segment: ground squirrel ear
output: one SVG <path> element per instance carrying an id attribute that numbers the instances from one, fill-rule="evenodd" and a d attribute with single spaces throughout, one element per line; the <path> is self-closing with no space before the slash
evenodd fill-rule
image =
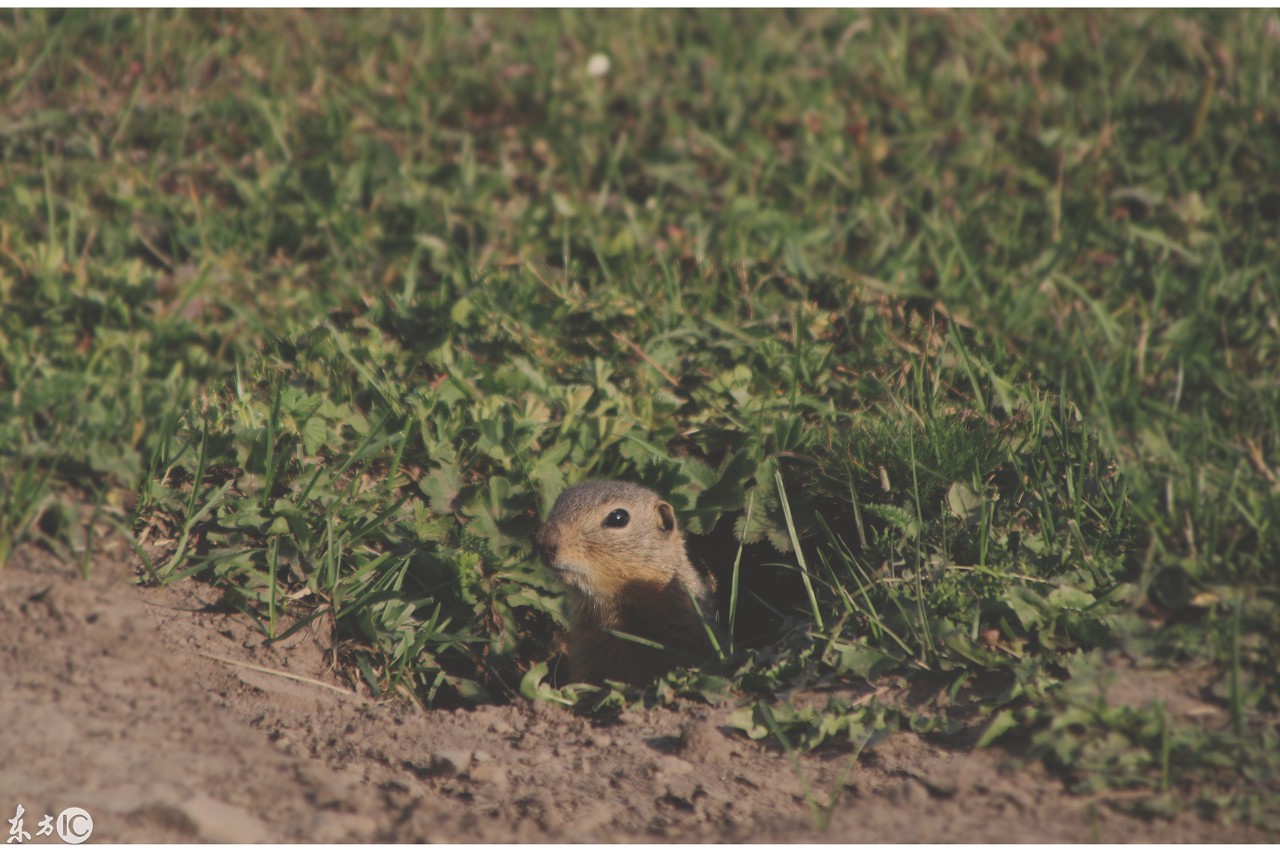
<path id="1" fill-rule="evenodd" d="M 676 521 L 673 509 L 667 502 L 659 502 L 657 506 L 661 529 L 665 532 L 670 532 L 676 529 Z"/>

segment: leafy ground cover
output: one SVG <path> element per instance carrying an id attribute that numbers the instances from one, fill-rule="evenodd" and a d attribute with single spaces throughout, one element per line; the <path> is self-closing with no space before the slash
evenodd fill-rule
<path id="1" fill-rule="evenodd" d="M 150 583 L 202 576 L 270 637 L 317 624 L 333 632 L 341 663 L 372 692 L 431 704 L 544 698 L 603 714 L 627 701 L 740 700 L 742 730 L 796 747 L 867 742 L 896 726 L 984 743 L 1018 738 L 1085 789 L 1132 788 L 1151 811 L 1184 800 L 1260 820 L 1276 801 L 1280 530 L 1280 285 L 1277 262 L 1280 19 L 1273 13 L 266 13 L 11 11 L 0 26 L 3 185 L 0 201 L 0 560 L 19 539 L 35 538 L 89 571 L 93 536 L 110 526 L 133 534 Z M 595 476 L 637 479 L 670 496 L 696 557 L 719 581 L 721 659 L 637 693 L 572 688 L 555 680 L 560 593 L 530 554 L 537 519 L 564 485 Z M 1228 725 L 1175 722 L 1161 704 L 1108 703 L 1105 683 L 1121 658 L 1144 670 L 1208 664 Z M 797 700 L 811 690 L 839 688 L 826 706 Z"/>

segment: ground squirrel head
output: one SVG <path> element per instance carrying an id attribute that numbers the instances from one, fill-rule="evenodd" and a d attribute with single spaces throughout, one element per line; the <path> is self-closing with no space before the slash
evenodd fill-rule
<path id="1" fill-rule="evenodd" d="M 568 639 L 570 668 L 576 680 L 597 683 L 610 679 L 643 684 L 691 657 L 704 656 L 709 621 L 714 622 L 715 609 L 709 588 L 690 563 L 672 506 L 652 491 L 638 485 L 615 481 L 592 481 L 569 488 L 560 495 L 535 540 L 544 563 L 567 585 L 572 606 Z M 637 643 L 619 634 L 655 641 L 660 648 Z"/>
<path id="2" fill-rule="evenodd" d="M 609 601 L 636 584 L 667 585 L 687 561 L 683 541 L 672 506 L 645 487 L 618 481 L 591 481 L 569 488 L 560 495 L 536 538 L 544 562 L 571 588 L 591 598 Z"/>

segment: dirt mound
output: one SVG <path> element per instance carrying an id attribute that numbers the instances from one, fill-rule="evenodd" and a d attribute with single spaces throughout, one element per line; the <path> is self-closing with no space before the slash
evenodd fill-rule
<path id="1" fill-rule="evenodd" d="M 274 646 L 242 618 L 209 610 L 217 594 L 192 581 L 164 590 L 133 586 L 127 545 L 105 544 L 87 582 L 35 547 L 20 548 L 0 575 L 0 650 L 4 679 L 0 703 L 0 807 L 7 821 L 21 803 L 34 841 L 37 821 L 75 806 L 92 814 L 94 841 L 706 841 L 1241 841 L 1265 839 L 1259 831 L 1206 823 L 1188 815 L 1173 821 L 1142 821 L 1111 810 L 1102 802 L 1070 797 L 1040 769 L 1004 770 L 999 752 L 952 752 L 903 733 L 863 754 L 849 773 L 826 832 L 819 831 L 800 778 L 787 757 L 727 729 L 728 708 L 624 713 L 618 722 L 602 727 L 551 706 L 522 704 L 469 711 L 431 711 L 371 703 L 353 694 L 329 669 L 329 650 L 305 632 Z M 803 774 L 818 803 L 825 804 L 850 763 L 848 753 L 803 756 Z"/>

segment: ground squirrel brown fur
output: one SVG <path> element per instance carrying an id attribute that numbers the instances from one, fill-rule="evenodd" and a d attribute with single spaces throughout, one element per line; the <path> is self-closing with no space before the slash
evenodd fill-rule
<path id="1" fill-rule="evenodd" d="M 567 586 L 572 604 L 569 643 L 570 674 L 574 681 L 600 683 L 606 678 L 641 685 L 708 649 L 708 639 L 701 615 L 713 623 L 714 603 L 708 586 L 690 563 L 672 505 L 647 488 L 621 481 L 590 481 L 567 489 L 559 496 L 536 539 L 543 561 Z M 610 634 L 612 630 L 650 639 L 676 652 L 668 653 Z"/>

